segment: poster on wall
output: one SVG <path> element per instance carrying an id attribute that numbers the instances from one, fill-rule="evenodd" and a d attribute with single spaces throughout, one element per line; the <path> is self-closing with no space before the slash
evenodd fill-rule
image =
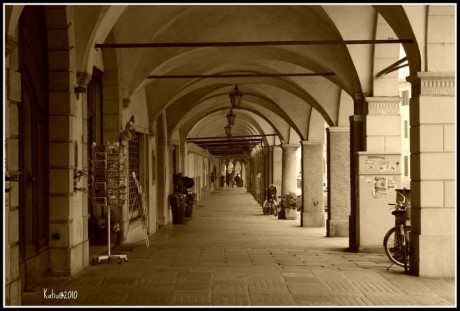
<path id="1" fill-rule="evenodd" d="M 388 195 L 388 180 L 387 176 L 374 176 L 374 180 L 373 193 L 374 198 L 378 198 L 385 197 Z"/>

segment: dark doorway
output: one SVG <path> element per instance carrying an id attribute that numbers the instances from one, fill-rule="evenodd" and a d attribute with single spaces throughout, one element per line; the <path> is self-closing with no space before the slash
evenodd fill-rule
<path id="1" fill-rule="evenodd" d="M 91 146 L 93 142 L 100 145 L 103 141 L 102 116 L 102 71 L 94 67 L 90 82 L 88 83 L 87 92 L 88 112 L 87 116 L 88 152 L 88 159 L 92 159 L 92 151 Z M 101 216 L 101 209 L 92 205 L 91 199 L 88 199 L 88 211 L 90 215 L 88 222 L 88 236 L 90 245 L 97 245 L 104 242 L 101 242 L 102 238 L 99 236 L 100 232 L 97 227 L 97 223 L 96 219 Z"/>
<path id="2" fill-rule="evenodd" d="M 21 174 L 19 185 L 20 198 L 19 203 L 19 228 L 20 272 L 23 290 L 29 290 L 42 282 L 43 272 L 49 268 L 49 258 L 44 254 L 48 249 L 49 215 L 49 185 L 48 100 L 48 58 L 46 29 L 44 9 L 42 6 L 25 6 L 19 21 L 19 38 L 18 42 L 19 60 L 19 68 L 21 75 L 21 103 L 19 107 L 19 163 Z"/>

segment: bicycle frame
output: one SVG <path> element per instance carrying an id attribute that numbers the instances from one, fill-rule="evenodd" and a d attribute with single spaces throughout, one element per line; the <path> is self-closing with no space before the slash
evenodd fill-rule
<path id="1" fill-rule="evenodd" d="M 387 255 L 392 262 L 392 264 L 396 263 L 396 264 L 404 267 L 405 273 L 407 273 L 409 264 L 408 262 L 409 252 L 409 238 L 408 234 L 410 231 L 410 226 L 407 226 L 406 223 L 408 219 L 407 215 L 406 202 L 406 197 L 399 191 L 408 189 L 396 189 L 398 199 L 398 195 L 402 197 L 402 200 L 397 200 L 397 203 L 389 203 L 389 205 L 395 206 L 395 211 L 391 212 L 395 217 L 395 226 L 388 231 L 385 236 L 384 241 L 384 245 L 385 251 Z M 394 244 L 389 246 L 389 241 Z M 393 241 L 390 240 L 394 237 Z"/>

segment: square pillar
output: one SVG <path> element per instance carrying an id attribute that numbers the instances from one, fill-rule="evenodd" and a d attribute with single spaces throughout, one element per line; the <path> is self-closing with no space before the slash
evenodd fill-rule
<path id="1" fill-rule="evenodd" d="M 302 190 L 303 210 L 301 214 L 301 226 L 308 227 L 324 227 L 323 192 L 323 147 L 324 143 L 321 141 L 302 141 Z M 295 162 L 291 160 L 295 164 Z"/>
<path id="2" fill-rule="evenodd" d="M 365 120 L 365 129 L 366 137 L 365 141 L 366 145 L 366 151 L 401 152 L 401 121 L 399 105 L 401 98 L 397 96 L 395 97 L 366 97 L 366 101 L 368 105 L 368 113 Z"/>
<path id="3" fill-rule="evenodd" d="M 349 237 L 349 231 L 350 197 L 350 142 L 350 127 L 330 127 L 326 129 L 327 135 L 327 162 L 328 168 L 327 172 L 328 188 L 328 200 L 329 204 L 328 211 L 328 218 L 326 224 L 328 237 Z"/>
<path id="4" fill-rule="evenodd" d="M 272 155 L 272 182 L 276 187 L 279 193 L 280 189 L 281 191 L 282 179 L 282 150 L 280 146 L 273 146 Z"/>
<path id="5" fill-rule="evenodd" d="M 296 156 L 296 151 L 300 146 L 296 144 L 281 144 L 282 152 L 282 177 L 281 194 L 286 194 L 290 192 L 296 192 L 297 187 Z"/>
<path id="6" fill-rule="evenodd" d="M 396 203 L 396 194 L 395 189 L 400 188 L 401 175 L 400 164 L 400 153 L 390 152 L 372 152 L 364 151 L 358 153 L 358 157 L 356 165 L 358 169 L 357 179 L 359 191 L 359 198 L 358 202 L 359 214 L 358 220 L 359 236 L 359 251 L 364 250 L 381 251 L 383 247 L 383 239 L 387 231 L 395 225 L 395 219 L 387 203 Z"/>
<path id="7" fill-rule="evenodd" d="M 412 216 L 411 223 L 412 227 L 411 238 L 411 273 L 423 276 L 436 277 L 455 277 L 455 239 L 456 233 L 455 200 L 455 174 L 456 170 L 455 159 L 455 124 L 456 120 L 455 81 L 455 73 L 419 72 L 416 78 L 408 79 L 412 84 L 413 90 L 420 87 L 420 94 L 417 98 L 416 91 L 410 101 L 411 145 L 411 190 Z"/>

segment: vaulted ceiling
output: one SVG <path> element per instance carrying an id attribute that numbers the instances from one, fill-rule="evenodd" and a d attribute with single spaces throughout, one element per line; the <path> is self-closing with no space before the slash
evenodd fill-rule
<path id="1" fill-rule="evenodd" d="M 371 5 L 117 5 L 111 6 L 76 6 L 77 25 L 86 22 L 87 46 L 108 43 L 122 44 L 127 43 L 154 43 L 158 46 L 116 49 L 120 97 L 128 98 L 139 92 L 146 92 L 149 119 L 151 123 L 164 110 L 167 114 L 169 136 L 178 131 L 185 137 L 216 137 L 225 136 L 226 114 L 230 108 L 229 94 L 236 84 L 244 95 L 243 105 L 236 112 L 236 125 L 231 129 L 234 136 L 278 133 L 278 142 L 296 142 L 310 139 L 312 126 L 321 127 L 325 122 L 330 126 L 339 125 L 345 114 L 353 114 L 353 100 L 343 100 L 357 94 L 372 94 L 373 53 L 374 44 L 344 44 L 342 40 L 374 40 L 378 11 Z M 190 78 L 157 78 L 167 75 L 224 75 L 233 74 L 239 77 Z M 84 60 L 94 51 L 78 51 L 84 68 Z M 286 74 L 317 74 L 309 76 L 272 76 Z M 206 43 L 228 43 L 230 46 L 214 46 Z M 324 122 L 311 122 L 316 116 L 320 116 Z M 186 46 L 191 43 L 203 43 L 203 46 Z M 386 15 L 391 14 L 391 8 L 385 8 Z M 176 46 L 159 47 L 162 43 Z M 244 43 L 263 43 L 267 44 L 253 45 Z M 400 6 L 391 6 L 398 12 Z M 311 44 L 320 41 L 324 44 Z M 248 74 L 256 77 L 243 77 Z"/>

